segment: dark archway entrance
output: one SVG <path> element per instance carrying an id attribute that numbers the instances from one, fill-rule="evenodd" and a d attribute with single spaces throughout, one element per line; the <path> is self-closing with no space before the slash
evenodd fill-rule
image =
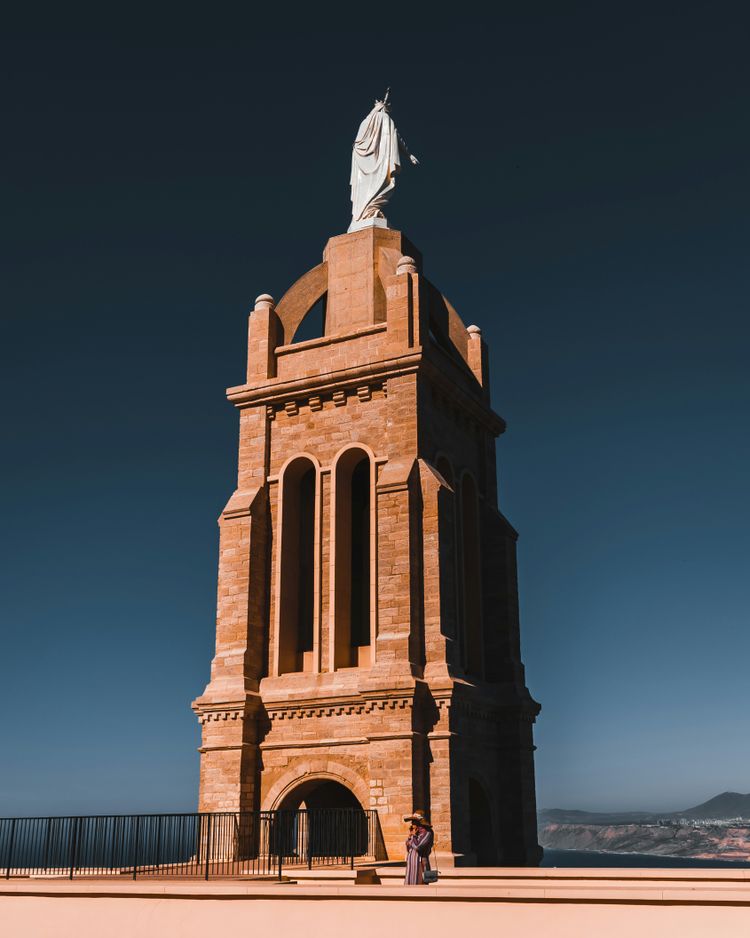
<path id="1" fill-rule="evenodd" d="M 343 785 L 330 779 L 318 778 L 302 782 L 285 796 L 279 806 L 276 822 L 283 853 L 288 856 L 294 855 L 301 859 L 306 858 L 311 865 L 317 860 L 329 861 L 336 859 L 343 861 L 368 854 L 368 817 L 355 795 Z"/>
<path id="2" fill-rule="evenodd" d="M 304 810 L 313 811 L 343 809 L 361 809 L 362 807 L 353 793 L 342 784 L 335 781 L 323 778 L 319 778 L 303 782 L 286 795 L 279 806 L 279 810 Z"/>

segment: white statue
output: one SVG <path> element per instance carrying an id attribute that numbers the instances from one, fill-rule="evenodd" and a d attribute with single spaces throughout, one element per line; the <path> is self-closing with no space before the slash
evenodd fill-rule
<path id="1" fill-rule="evenodd" d="M 388 227 L 382 210 L 395 187 L 395 174 L 400 171 L 402 154 L 414 165 L 418 165 L 418 159 L 410 153 L 405 143 L 399 134 L 389 113 L 388 90 L 382 101 L 376 101 L 374 107 L 361 124 L 353 145 L 351 176 L 352 221 L 348 231 L 353 231 L 369 226 Z"/>

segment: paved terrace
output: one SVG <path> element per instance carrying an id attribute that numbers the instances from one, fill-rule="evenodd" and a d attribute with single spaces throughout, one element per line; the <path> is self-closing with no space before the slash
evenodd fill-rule
<path id="1" fill-rule="evenodd" d="M 685 870 L 468 869 L 447 870 L 436 886 L 402 887 L 402 869 L 382 866 L 378 871 L 380 885 L 358 885 L 349 870 L 301 871 L 284 882 L 241 879 L 203 881 L 195 880 L 60 879 L 49 877 L 14 879 L 0 882 L 0 931 L 4 938 L 58 938 L 179 936 L 183 938 L 268 933 L 280 935 L 324 935 L 329 938 L 380 938 L 416 928 L 431 938 L 462 935 L 469 929 L 481 935 L 586 938 L 592 936 L 651 938 L 750 935 L 750 869 Z"/>

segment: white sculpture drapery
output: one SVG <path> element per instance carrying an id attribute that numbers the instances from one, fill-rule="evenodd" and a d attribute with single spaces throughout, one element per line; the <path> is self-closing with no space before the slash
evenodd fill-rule
<path id="1" fill-rule="evenodd" d="M 352 207 L 352 220 L 349 231 L 365 226 L 372 219 L 384 219 L 383 210 L 395 186 L 395 175 L 401 170 L 401 156 L 408 158 L 414 166 L 419 164 L 417 158 L 411 154 L 399 134 L 389 113 L 386 95 L 383 101 L 376 101 L 372 110 L 362 122 L 353 145 L 350 183 Z"/>

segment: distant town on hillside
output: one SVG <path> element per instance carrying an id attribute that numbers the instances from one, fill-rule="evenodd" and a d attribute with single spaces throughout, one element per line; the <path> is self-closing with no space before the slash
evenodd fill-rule
<path id="1" fill-rule="evenodd" d="M 724 792 L 697 806 L 672 812 L 596 812 L 555 808 L 541 810 L 538 815 L 540 844 L 546 848 L 560 850 L 594 851 L 604 853 L 631 853 L 715 860 L 746 860 L 750 854 L 750 793 Z"/>

